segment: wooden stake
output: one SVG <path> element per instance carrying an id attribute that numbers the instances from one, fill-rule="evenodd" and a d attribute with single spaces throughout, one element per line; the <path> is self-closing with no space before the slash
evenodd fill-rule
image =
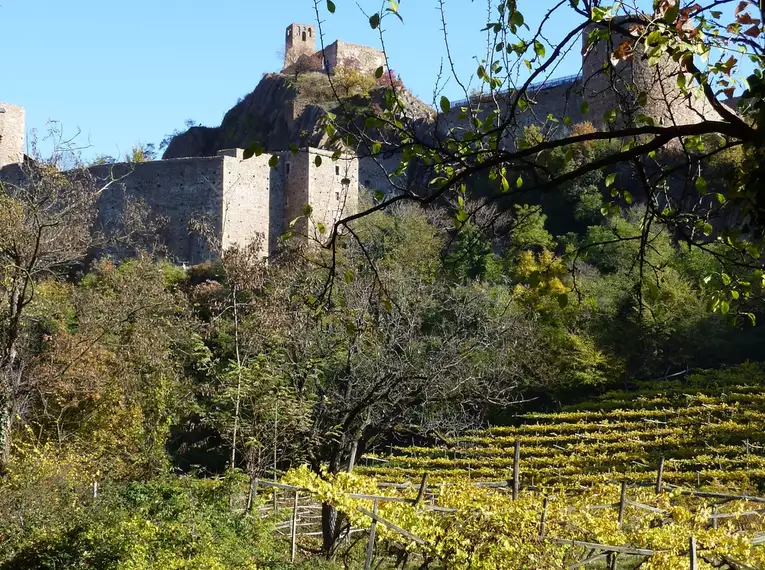
<path id="1" fill-rule="evenodd" d="M 657 478 L 656 485 L 656 493 L 658 494 L 662 492 L 663 484 L 664 463 L 665 461 L 663 456 L 661 456 L 659 463 Z"/>
<path id="2" fill-rule="evenodd" d="M 415 506 L 419 506 L 422 502 L 424 498 L 427 486 L 428 477 L 428 473 L 426 471 L 423 475 L 422 480 L 415 503 Z"/>
<path id="3" fill-rule="evenodd" d="M 513 473 L 513 477 L 512 496 L 513 500 L 517 500 L 519 492 L 520 484 L 520 440 L 516 438 L 515 443 L 514 454 Z"/>
<path id="4" fill-rule="evenodd" d="M 98 497 L 99 491 L 98 481 L 96 479 L 93 483 L 93 498 L 95 499 Z"/>
<path id="5" fill-rule="evenodd" d="M 548 497 L 544 497 L 543 504 L 542 512 L 540 521 L 539 536 L 540 539 L 544 537 L 546 530 L 546 519 L 548 508 L 548 504 L 549 500 Z"/>
<path id="6" fill-rule="evenodd" d="M 297 534 L 298 517 L 299 495 L 299 491 L 295 491 L 294 498 L 294 502 L 292 518 L 291 539 L 291 562 L 294 563 L 296 558 L 296 554 L 297 546 L 296 548 Z"/>
<path id="7" fill-rule="evenodd" d="M 712 513 L 711 522 L 713 530 L 718 528 L 718 520 L 716 516 L 717 512 L 717 505 L 713 505 L 712 508 Z"/>
<path id="8" fill-rule="evenodd" d="M 690 570 L 697 570 L 698 566 L 697 567 L 696 545 L 696 541 L 695 537 L 690 537 L 689 544 Z"/>
<path id="9" fill-rule="evenodd" d="M 624 519 L 624 515 L 626 504 L 626 496 L 627 484 L 624 480 L 621 485 L 621 490 L 619 506 L 618 518 L 618 522 L 619 526 L 622 526 Z"/>
<path id="10" fill-rule="evenodd" d="M 373 516 L 372 520 L 369 533 L 369 543 L 368 541 L 364 570 L 371 570 L 374 551 L 374 547 L 376 531 L 377 520 Z M 378 506 L 378 502 L 375 500 L 373 504 L 373 509 L 372 513 L 377 516 Z"/>

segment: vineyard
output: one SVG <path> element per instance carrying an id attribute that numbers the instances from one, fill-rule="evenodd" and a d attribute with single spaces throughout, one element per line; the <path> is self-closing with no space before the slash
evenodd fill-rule
<path id="1" fill-rule="evenodd" d="M 457 437 L 437 447 L 394 447 L 392 455 L 370 456 L 358 471 L 382 480 L 398 481 L 418 478 L 425 471 L 435 480 L 467 477 L 476 480 L 506 480 L 513 465 L 515 441 L 521 444 L 521 477 L 524 485 L 586 485 L 619 481 L 644 481 L 655 473 L 660 458 L 665 458 L 664 479 L 669 483 L 687 486 L 757 490 L 765 484 L 765 373 L 761 365 L 749 364 L 725 371 L 710 371 L 676 380 L 647 383 L 633 390 L 609 392 L 597 400 L 555 413 L 533 413 L 522 416 L 516 426 L 491 428 Z"/>
<path id="2" fill-rule="evenodd" d="M 319 476 L 305 467 L 290 471 L 281 487 L 336 507 L 347 516 L 347 531 L 358 532 L 370 528 L 366 567 L 372 569 L 375 551 L 390 561 L 392 551 L 403 568 L 411 556 L 421 564 L 436 568 L 489 570 L 603 568 L 664 570 L 714 568 L 741 570 L 765 567 L 765 497 L 760 496 L 765 485 L 765 412 L 764 367 L 750 363 L 730 370 L 699 373 L 686 378 L 644 384 L 627 391 L 612 391 L 593 401 L 554 413 L 525 414 L 516 426 L 496 427 L 455 438 L 437 447 L 401 447 L 384 456 L 367 456 L 355 473 Z M 297 528 L 297 508 L 292 523 Z"/>

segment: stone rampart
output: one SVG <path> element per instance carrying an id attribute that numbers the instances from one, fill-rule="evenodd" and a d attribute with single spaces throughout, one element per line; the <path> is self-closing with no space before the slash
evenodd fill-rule
<path id="1" fill-rule="evenodd" d="M 352 44 L 338 40 L 325 48 L 324 53 L 325 66 L 332 72 L 338 67 L 351 63 L 358 64 L 359 68 L 362 73 L 372 73 L 380 67 L 386 67 L 386 61 L 384 53 L 377 49 L 367 46 Z"/>

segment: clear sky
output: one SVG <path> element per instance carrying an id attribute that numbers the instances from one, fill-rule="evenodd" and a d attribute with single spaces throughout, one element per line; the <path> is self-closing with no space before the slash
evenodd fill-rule
<path id="1" fill-rule="evenodd" d="M 44 134 L 48 120 L 58 121 L 68 136 L 81 130 L 77 143 L 90 146 L 83 153 L 86 158 L 101 154 L 124 155 L 136 143 L 159 143 L 165 135 L 182 127 L 187 118 L 208 126 L 217 126 L 228 109 L 256 86 L 263 73 L 280 70 L 285 28 L 291 22 L 316 23 L 312 0 L 0 0 L 0 31 L 2 62 L 0 69 L 0 102 L 21 105 L 27 109 L 27 127 Z M 391 65 L 414 93 L 429 102 L 445 49 L 435 0 L 401 0 L 403 24 L 391 18 L 384 24 Z M 461 73 L 469 77 L 485 43 L 484 27 L 488 18 L 485 0 L 446 0 L 448 26 L 454 57 Z M 379 39 L 354 0 L 336 0 L 337 12 L 330 16 L 321 2 L 327 43 L 339 39 L 379 47 Z M 520 3 L 528 21 L 539 20 L 549 0 Z M 576 74 L 578 54 L 574 54 L 555 75 Z M 370 13 L 379 9 L 381 0 L 359 0 L 358 4 Z M 453 80 L 444 93 L 454 100 L 463 96 Z"/>

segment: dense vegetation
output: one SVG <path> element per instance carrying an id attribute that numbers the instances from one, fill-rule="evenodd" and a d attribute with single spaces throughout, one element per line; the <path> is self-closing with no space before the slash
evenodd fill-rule
<path id="1" fill-rule="evenodd" d="M 552 548 L 537 535 L 541 497 L 530 493 L 517 501 L 465 484 L 464 475 L 504 478 L 508 441 L 523 441 L 524 473 L 542 485 L 564 482 L 591 485 L 587 497 L 572 499 L 560 488 L 550 494 L 549 530 L 560 539 L 645 544 L 662 552 L 650 562 L 654 568 L 675 568 L 683 561 L 686 535 L 697 534 L 708 566 L 757 567 L 765 562 L 746 534 L 760 529 L 734 517 L 712 530 L 708 524 L 709 505 L 640 490 L 631 495 L 650 508 L 621 526 L 612 515 L 595 517 L 588 507 L 615 500 L 616 488 L 600 486 L 606 479 L 640 480 L 662 454 L 667 458 L 667 481 L 755 489 L 763 486 L 762 433 L 763 245 L 760 124 L 763 120 L 761 24 L 752 2 L 740 2 L 732 15 L 707 8 L 683 8 L 671 0 L 655 2 L 655 20 L 641 20 L 616 63 L 641 48 L 657 63 L 666 56 L 684 64 L 680 92 L 708 98 L 722 120 L 665 126 L 621 108 L 607 111 L 607 130 L 567 123 L 564 137 L 550 121 L 520 130 L 515 110 L 534 104 L 525 94 L 512 102 L 506 122 L 471 116 L 469 133 L 435 141 L 409 131 L 395 76 L 381 68 L 374 81 L 346 65 L 336 84 L 315 82 L 315 69 L 295 70 L 294 83 L 310 83 L 320 99 L 338 98 L 338 115 L 326 115 L 327 144 L 365 145 L 374 156 L 398 146 L 403 160 L 397 178 L 428 176 L 423 188 L 363 197 L 363 213 L 319 231 L 329 239 L 323 248 L 286 235 L 279 254 L 264 262 L 256 245 L 222 252 L 219 260 L 185 270 L 146 252 L 117 263 L 95 224 L 98 192 L 84 170 L 63 174 L 59 161 L 31 163 L 22 183 L 3 183 L 0 208 L 0 568 L 197 569 L 280 568 L 287 556 L 271 519 L 261 517 L 253 481 L 284 475 L 321 498 L 322 538 L 309 553 L 333 554 L 346 523 L 363 522 L 346 496 L 349 489 L 379 492 L 373 480 L 346 473 L 367 454 L 397 448 L 387 467 L 363 468 L 396 479 L 426 470 L 447 481 L 439 501 L 460 516 L 440 519 L 407 507 L 383 506 L 384 513 L 426 540 L 425 563 L 465 568 L 560 567 L 570 564 L 572 548 Z M 521 66 L 530 70 L 525 86 L 548 73 L 588 24 L 596 24 L 587 41 L 608 40 L 623 7 L 574 0 L 562 3 L 585 20 L 546 55 L 544 29 L 515 44 L 527 25 L 515 2 L 498 2 L 499 22 L 489 22 L 489 51 L 511 61 L 509 69 L 493 58 L 479 65 L 477 76 L 491 96 L 511 88 Z M 703 70 L 694 68 L 694 57 L 741 46 L 755 67 L 741 114 L 721 107 L 712 86 L 726 92 L 738 59 L 714 60 Z M 378 30 L 383 18 L 401 18 L 398 2 L 368 20 Z M 131 204 L 128 221 L 141 227 L 142 205 Z M 137 230 L 119 238 L 145 244 Z"/>
<path id="2" fill-rule="evenodd" d="M 247 484 L 231 471 L 262 478 L 306 462 L 315 473 L 339 473 L 368 450 L 406 442 L 431 443 L 492 421 L 508 422 L 524 410 L 558 409 L 558 403 L 619 388 L 628 392 L 607 397 L 633 399 L 637 381 L 691 368 L 733 364 L 757 357 L 761 328 L 734 314 L 760 313 L 756 294 L 727 315 L 708 311 L 709 273 L 742 280 L 746 274 L 712 253 L 682 250 L 662 231 L 652 237 L 652 274 L 641 277 L 633 265 L 630 240 L 608 241 L 605 236 L 639 231 L 631 209 L 607 218 L 591 207 L 591 194 L 570 192 L 569 206 L 582 230 L 553 235 L 547 227 L 571 225 L 571 220 L 548 218 L 540 204 L 521 204 L 494 220 L 493 234 L 472 223 L 454 233 L 447 208 L 426 210 L 404 207 L 358 220 L 333 254 L 287 241 L 280 260 L 265 266 L 254 249 L 225 252 L 221 261 L 184 270 L 146 256 L 123 262 L 93 261 L 84 266 L 78 251 L 27 247 L 41 215 L 9 187 L 10 213 L 3 230 L 4 251 L 18 251 L 45 270 L 17 275 L 8 264 L 5 283 L 29 279 L 17 330 L 4 329 L 5 340 L 16 334 L 10 370 L 19 381 L 3 394 L 13 412 L 10 431 L 2 432 L 9 451 L 3 466 L 0 559 L 7 568 L 243 568 L 285 556 L 270 537 L 268 524 L 246 508 Z M 721 441 L 696 433 L 713 446 L 711 462 L 741 462 L 741 441 L 760 442 L 756 423 L 738 434 L 735 419 L 726 433 L 718 429 L 729 412 L 757 422 L 761 369 L 750 366 L 719 380 L 693 376 L 700 395 L 691 397 L 685 384 L 666 383 L 663 396 L 631 401 L 641 419 L 625 418 L 615 429 L 632 428 L 634 437 L 673 437 L 700 411 Z M 486 442 L 502 456 L 502 442 L 519 434 L 524 441 L 525 473 L 542 475 L 545 461 L 562 461 L 544 449 L 547 429 L 595 431 L 607 447 L 608 431 L 585 424 L 591 416 L 531 415 L 540 424 L 527 428 L 498 428 L 480 436 L 463 436 L 456 442 Z M 645 446 L 634 456 L 613 455 L 598 466 L 588 448 L 562 469 L 617 470 L 634 458 L 651 464 Z M 481 447 L 448 450 L 449 464 L 481 468 Z M 408 460 L 415 471 L 437 467 L 437 459 L 424 460 L 414 448 Z M 40 177 L 37 192 L 58 191 L 57 174 Z M 679 425 L 642 424 L 643 416 L 668 421 L 675 404 Z M 724 402 L 715 395 L 723 386 L 728 394 Z M 488 468 L 506 467 L 499 456 Z"/>

